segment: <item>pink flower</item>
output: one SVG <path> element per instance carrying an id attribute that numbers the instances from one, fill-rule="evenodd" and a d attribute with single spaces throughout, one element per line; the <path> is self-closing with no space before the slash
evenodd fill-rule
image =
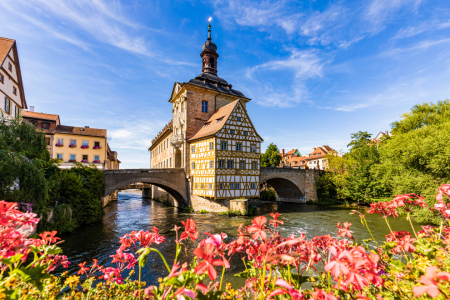
<path id="1" fill-rule="evenodd" d="M 284 288 L 286 289 L 275 289 L 267 298 L 267 300 L 271 300 L 272 298 L 273 297 L 278 295 L 287 294 L 289 295 L 291 300 L 299 300 L 303 298 L 303 297 L 302 293 L 298 290 L 293 289 L 285 280 L 281 279 L 277 279 L 275 283 L 275 284 Z"/>
<path id="2" fill-rule="evenodd" d="M 247 227 L 247 231 L 251 234 L 252 234 L 252 239 L 256 241 L 259 237 L 263 240 L 267 239 L 267 235 L 264 229 L 266 225 L 264 225 L 267 221 L 267 219 L 263 216 L 258 216 L 260 217 L 255 217 L 252 221 L 252 225 Z"/>
<path id="3" fill-rule="evenodd" d="M 278 220 L 278 218 L 280 214 L 278 213 L 270 213 L 270 216 L 275 220 L 270 220 L 269 223 L 269 225 L 273 224 L 274 228 L 277 228 L 278 226 L 278 224 L 283 225 L 284 225 L 284 221 L 280 220 Z"/>
<path id="4" fill-rule="evenodd" d="M 188 219 L 186 222 L 182 221 L 182 223 L 185 227 L 185 232 L 183 232 L 180 238 L 180 240 L 183 240 L 187 238 L 188 237 L 192 239 L 193 241 L 198 238 L 198 233 L 196 229 L 196 224 L 192 219 Z"/>
<path id="5" fill-rule="evenodd" d="M 338 236 L 343 237 L 347 236 L 348 238 L 352 238 L 352 235 L 353 231 L 350 231 L 349 228 L 352 224 L 347 222 L 343 223 L 344 227 L 342 227 L 340 226 L 340 222 L 338 222 L 337 227 L 338 229 L 339 227 Z"/>
<path id="6" fill-rule="evenodd" d="M 430 297 L 435 298 L 440 294 L 439 288 L 437 284 L 434 280 L 434 276 L 438 269 L 436 266 L 430 266 L 432 267 L 428 267 L 426 271 L 426 275 L 422 275 L 419 281 L 421 283 L 425 285 L 421 286 L 415 286 L 412 290 L 415 296 L 418 297 L 425 293 L 429 295 Z"/>
<path id="7" fill-rule="evenodd" d="M 177 300 L 184 300 L 185 298 L 184 296 L 190 297 L 191 299 L 195 299 L 197 295 L 196 294 L 195 292 L 184 287 L 180 287 L 175 293 L 174 295 L 177 296 Z"/>
<path id="8" fill-rule="evenodd" d="M 213 244 L 205 243 L 203 248 L 196 248 L 193 253 L 196 256 L 200 259 L 204 259 L 196 267 L 194 270 L 195 274 L 199 275 L 204 273 L 206 270 L 208 273 L 208 275 L 213 282 L 217 276 L 217 272 L 213 266 L 223 266 L 226 264 L 220 259 L 215 259 L 216 253 L 216 248 Z"/>

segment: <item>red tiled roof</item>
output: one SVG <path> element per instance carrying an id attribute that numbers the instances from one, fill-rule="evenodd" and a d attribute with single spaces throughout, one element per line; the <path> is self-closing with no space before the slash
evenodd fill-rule
<path id="1" fill-rule="evenodd" d="M 106 139 L 107 131 L 106 129 L 87 128 L 85 127 L 77 127 L 61 125 L 58 125 L 56 128 L 55 133 L 61 133 L 72 134 L 88 136 L 92 136 L 105 137 Z"/>
<path id="2" fill-rule="evenodd" d="M 59 115 L 36 112 L 33 112 L 25 110 L 23 110 L 22 113 L 22 117 L 25 118 L 41 119 L 48 120 L 56 121 L 59 119 Z"/>
<path id="3" fill-rule="evenodd" d="M 193 136 L 189 140 L 189 141 L 197 139 L 204 137 L 213 135 L 223 128 L 224 125 L 227 120 L 235 107 L 240 100 L 237 100 L 233 102 L 222 107 L 215 111 Z M 204 125 L 209 123 L 209 125 L 207 126 Z M 220 122 L 216 121 L 220 119 Z"/>
<path id="4" fill-rule="evenodd" d="M 2 62 L 1 66 L 2 65 L 7 56 L 11 49 L 14 44 L 15 40 L 10 39 L 6 38 L 0 37 L 0 57 Z"/>

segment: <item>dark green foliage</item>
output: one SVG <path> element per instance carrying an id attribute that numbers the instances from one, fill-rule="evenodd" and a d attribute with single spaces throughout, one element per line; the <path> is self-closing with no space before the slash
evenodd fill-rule
<path id="1" fill-rule="evenodd" d="M 271 188 L 266 190 L 261 190 L 260 193 L 260 200 L 272 201 L 276 201 L 277 195 L 276 197 L 276 193 L 274 189 Z"/>
<path id="2" fill-rule="evenodd" d="M 266 150 L 265 153 L 261 154 L 261 167 L 274 167 L 279 165 L 282 159 L 280 153 L 279 155 L 279 150 L 275 144 L 271 143 Z"/>
<path id="3" fill-rule="evenodd" d="M 332 199 L 336 199 L 337 197 L 337 191 L 336 186 L 333 180 L 333 173 L 329 172 L 324 172 L 315 183 L 316 190 L 317 192 L 318 200 L 322 202 L 325 201 L 329 201 Z"/>
<path id="4" fill-rule="evenodd" d="M 41 218 L 39 225 L 39 230 L 57 230 L 61 233 L 71 231 L 82 225 L 100 221 L 104 214 L 101 202 L 105 189 L 103 173 L 94 166 L 90 167 L 83 167 L 80 163 L 71 169 L 62 170 L 57 167 L 57 160 L 50 160 L 44 133 L 36 130 L 34 126 L 19 119 L 7 120 L 0 116 L 0 199 L 8 201 L 33 203 L 33 212 L 38 214 Z"/>

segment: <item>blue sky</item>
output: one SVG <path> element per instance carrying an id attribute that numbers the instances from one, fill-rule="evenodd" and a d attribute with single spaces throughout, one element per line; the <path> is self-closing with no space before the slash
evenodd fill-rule
<path id="1" fill-rule="evenodd" d="M 418 103 L 442 100 L 450 97 L 450 1 L 390 0 L 338 1 L 249 1 L 245 0 L 179 1 L 130 1 L 82 0 L 67 1 L 41 0 L 1 0 L 0 5 L 0 36 L 17 40 L 27 102 L 39 112 L 59 114 L 64 125 L 85 126 L 107 129 L 111 148 L 117 151 L 123 168 L 149 168 L 149 148 L 152 139 L 171 118 L 171 106 L 168 101 L 175 81 L 186 82 L 201 73 L 201 47 L 207 36 L 207 19 L 212 16 L 212 36 L 220 55 L 218 63 L 219 75 L 252 100 L 247 108 L 257 130 L 264 139 L 263 148 L 272 142 L 287 150 L 298 148 L 303 155 L 309 153 L 311 148 L 327 144 L 336 149 L 345 151 L 352 132 L 367 131 L 373 134 L 390 129 L 389 124 Z"/>

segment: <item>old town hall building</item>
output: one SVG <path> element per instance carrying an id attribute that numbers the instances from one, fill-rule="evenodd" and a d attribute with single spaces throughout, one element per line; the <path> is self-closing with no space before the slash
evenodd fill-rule
<path id="1" fill-rule="evenodd" d="M 208 29 L 208 40 L 203 44 L 201 53 L 202 63 L 202 73 L 195 78 L 183 83 L 176 82 L 169 101 L 173 106 L 173 118 L 153 140 L 149 149 L 151 156 L 151 168 L 184 168 L 190 184 L 191 195 L 209 199 L 229 199 L 242 197 L 249 198 L 259 198 L 260 166 L 261 138 L 256 131 L 247 113 L 246 106 L 250 99 L 235 89 L 225 80 L 217 76 L 219 56 L 216 45 L 211 38 L 211 25 Z"/>

